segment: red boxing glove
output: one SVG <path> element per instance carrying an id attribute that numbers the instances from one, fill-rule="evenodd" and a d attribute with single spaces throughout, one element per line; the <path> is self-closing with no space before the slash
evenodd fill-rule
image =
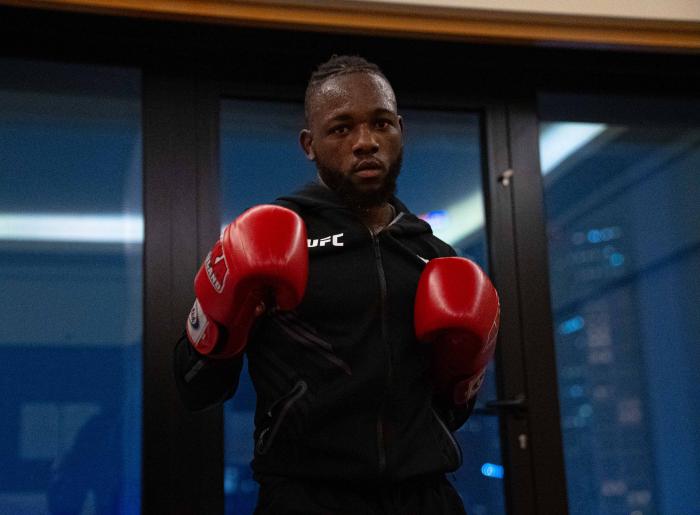
<path id="1" fill-rule="evenodd" d="M 292 310 L 302 301 L 306 285 L 308 272 L 308 258 L 306 230 L 302 219 L 295 212 L 283 207 L 271 205 L 261 205 L 247 210 L 225 228 L 220 239 L 206 258 L 194 281 L 196 299 L 187 321 L 187 335 L 190 342 L 199 353 L 218 358 L 227 358 L 241 354 L 247 342 L 248 335 L 262 302 L 273 294 L 278 307 L 283 310 Z M 227 337 L 224 342 L 219 342 L 221 326 L 227 330 Z"/>
<path id="2" fill-rule="evenodd" d="M 433 375 L 436 391 L 451 396 L 455 405 L 462 405 L 471 399 L 481 387 L 488 363 L 494 353 L 499 324 L 500 306 L 497 292 L 481 268 L 468 259 L 456 257 L 434 258 L 426 266 L 420 278 L 416 295 L 414 318 L 417 340 L 433 344 Z"/>

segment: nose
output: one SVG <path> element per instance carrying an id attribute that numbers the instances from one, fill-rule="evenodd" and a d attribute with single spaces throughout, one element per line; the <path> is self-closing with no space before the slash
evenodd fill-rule
<path id="1" fill-rule="evenodd" d="M 371 128 L 364 124 L 360 124 L 357 129 L 357 136 L 354 142 L 352 151 L 356 155 L 375 154 L 379 149 L 379 145 Z"/>

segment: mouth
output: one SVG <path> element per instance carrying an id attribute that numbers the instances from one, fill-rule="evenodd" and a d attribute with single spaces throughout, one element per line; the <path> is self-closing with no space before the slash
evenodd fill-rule
<path id="1" fill-rule="evenodd" d="M 380 161 L 374 160 L 366 160 L 358 163 L 353 169 L 353 173 L 357 176 L 363 178 L 372 178 L 377 177 L 383 174 L 385 170 L 384 165 Z"/>

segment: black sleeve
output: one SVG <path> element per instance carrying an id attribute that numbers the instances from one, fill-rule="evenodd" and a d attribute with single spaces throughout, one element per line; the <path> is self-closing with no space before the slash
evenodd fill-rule
<path id="1" fill-rule="evenodd" d="M 447 426 L 450 431 L 454 432 L 464 425 L 472 413 L 476 402 L 476 395 L 463 406 L 456 406 L 442 395 L 435 395 L 433 399 L 433 407 Z"/>
<path id="2" fill-rule="evenodd" d="M 452 246 L 448 244 L 431 234 L 424 239 L 424 243 L 428 245 L 432 252 L 432 257 L 452 257 L 457 256 L 457 252 Z"/>
<path id="3" fill-rule="evenodd" d="M 189 342 L 184 332 L 174 348 L 174 370 L 176 383 L 182 400 L 189 409 L 194 411 L 201 410 L 217 405 L 232 397 L 238 386 L 243 363 L 243 355 L 228 359 L 212 359 L 197 353 Z"/>

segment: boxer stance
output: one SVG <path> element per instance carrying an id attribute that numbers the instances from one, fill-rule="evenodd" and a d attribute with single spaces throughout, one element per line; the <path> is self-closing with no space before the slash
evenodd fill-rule
<path id="1" fill-rule="evenodd" d="M 464 514 L 462 501 L 444 475 L 461 466 L 461 451 L 452 433 L 468 418 L 495 344 L 499 318 L 499 296 L 482 270 L 433 235 L 428 224 L 414 216 L 394 194 L 401 163 L 403 126 L 392 87 L 377 66 L 359 57 L 334 56 L 311 75 L 305 98 L 306 128 L 300 132 L 300 146 L 318 170 L 318 181 L 289 196 L 249 209 L 226 227 L 194 279 L 196 299 L 175 354 L 176 377 L 182 397 L 190 409 L 203 409 L 231 398 L 237 387 L 244 354 L 257 395 L 253 473 L 261 486 L 256 515 Z"/>

